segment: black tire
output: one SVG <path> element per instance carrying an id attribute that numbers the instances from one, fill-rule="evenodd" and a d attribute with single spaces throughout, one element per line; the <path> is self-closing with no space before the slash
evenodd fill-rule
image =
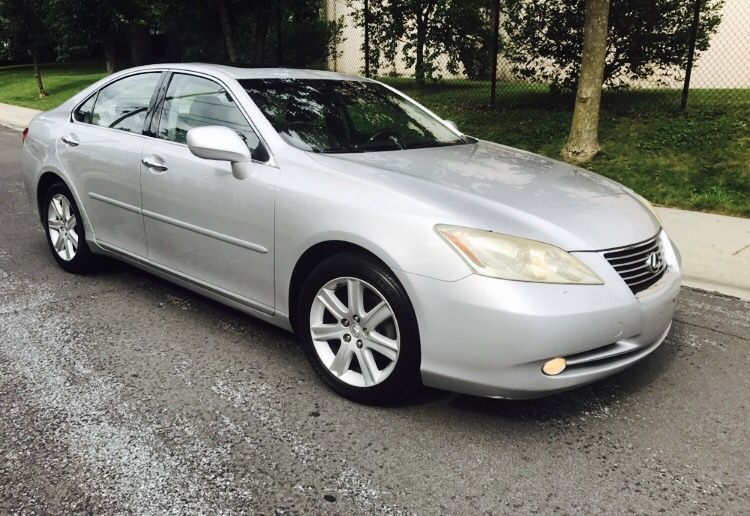
<path id="1" fill-rule="evenodd" d="M 80 274 L 84 274 L 91 271 L 95 267 L 96 257 L 91 251 L 86 242 L 85 231 L 83 221 L 73 196 L 65 184 L 59 181 L 52 184 L 47 190 L 44 195 L 43 202 L 40 208 L 47 241 L 51 254 L 60 267 L 69 273 Z M 48 208 L 49 209 L 52 198 L 59 195 L 64 196 L 70 206 L 71 215 L 75 218 L 75 232 L 78 238 L 78 246 L 72 259 L 67 260 L 58 255 L 52 237 L 49 226 Z"/>
<path id="2" fill-rule="evenodd" d="M 326 259 L 313 270 L 303 285 L 296 311 L 296 328 L 307 358 L 317 375 L 334 391 L 346 398 L 359 403 L 378 405 L 386 405 L 409 399 L 421 384 L 419 370 L 421 353 L 418 327 L 416 317 L 409 298 L 398 280 L 384 264 L 364 254 L 346 252 Z M 395 365 L 389 375 L 380 383 L 367 387 L 357 387 L 344 382 L 327 369 L 316 351 L 310 329 L 310 316 L 313 303 L 320 289 L 331 281 L 343 277 L 349 277 L 364 281 L 379 291 L 390 306 L 397 322 L 400 341 L 400 347 Z"/>

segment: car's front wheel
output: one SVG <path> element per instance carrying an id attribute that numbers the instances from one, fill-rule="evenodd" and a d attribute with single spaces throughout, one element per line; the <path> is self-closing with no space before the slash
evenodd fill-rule
<path id="1" fill-rule="evenodd" d="M 46 193 L 42 207 L 43 211 L 45 232 L 50 250 L 57 263 L 66 271 L 79 274 L 87 272 L 92 268 L 94 261 L 94 256 L 86 244 L 84 228 L 80 213 L 71 193 L 61 181 L 51 185 Z"/>
<path id="2" fill-rule="evenodd" d="M 381 263 L 364 255 L 353 253 L 345 253 L 328 259 L 319 265 L 311 274 L 303 287 L 297 314 L 298 328 L 307 357 L 317 374 L 334 390 L 345 397 L 358 402 L 376 404 L 392 403 L 407 396 L 419 382 L 420 343 L 416 319 L 412 306 L 403 288 L 391 272 Z"/>

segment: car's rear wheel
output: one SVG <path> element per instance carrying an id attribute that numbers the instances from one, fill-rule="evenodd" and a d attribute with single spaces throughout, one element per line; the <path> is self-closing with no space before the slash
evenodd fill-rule
<path id="1" fill-rule="evenodd" d="M 357 402 L 376 404 L 392 403 L 407 396 L 419 382 L 420 343 L 416 319 L 410 302 L 400 283 L 384 265 L 364 255 L 353 253 L 345 253 L 327 259 L 313 271 L 303 286 L 296 319 L 307 357 L 317 374 L 336 392 Z"/>
<path id="2" fill-rule="evenodd" d="M 80 213 L 71 193 L 63 183 L 57 182 L 50 186 L 46 193 L 42 207 L 44 219 L 44 225 L 48 244 L 54 258 L 63 269 L 72 273 L 86 273 L 92 268 L 94 261 L 94 256 L 86 244 L 84 227 Z"/>

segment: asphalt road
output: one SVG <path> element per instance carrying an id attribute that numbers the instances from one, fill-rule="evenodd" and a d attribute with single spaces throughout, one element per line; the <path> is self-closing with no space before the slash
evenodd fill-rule
<path id="1" fill-rule="evenodd" d="M 80 278 L 61 271 L 48 253 L 42 230 L 27 206 L 18 167 L 18 133 L 0 129 L 0 513 L 122 512 L 145 513 L 290 513 L 391 514 L 576 513 L 750 514 L 750 303 L 694 290 L 682 292 L 671 336 L 650 358 L 620 375 L 589 387 L 538 401 L 500 401 L 429 391 L 405 406 L 384 409 L 355 405 L 332 394 L 316 379 L 291 335 L 130 267 L 109 260 L 99 273 Z"/>

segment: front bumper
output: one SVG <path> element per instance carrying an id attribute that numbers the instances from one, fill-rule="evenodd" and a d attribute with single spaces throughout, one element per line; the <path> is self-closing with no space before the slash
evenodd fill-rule
<path id="1" fill-rule="evenodd" d="M 420 329 L 422 358 L 421 373 L 425 385 L 473 395 L 508 398 L 531 398 L 545 396 L 598 380 L 619 372 L 645 357 L 662 343 L 668 334 L 681 281 L 678 263 L 670 264 L 663 277 L 648 289 L 634 295 L 600 253 L 574 253 L 604 280 L 604 285 L 559 285 L 517 282 L 472 275 L 454 282 L 446 282 L 407 273 L 405 284 L 414 305 Z M 569 357 L 569 366 L 558 376 L 548 376 L 541 372 L 542 364 L 553 357 Z"/>

